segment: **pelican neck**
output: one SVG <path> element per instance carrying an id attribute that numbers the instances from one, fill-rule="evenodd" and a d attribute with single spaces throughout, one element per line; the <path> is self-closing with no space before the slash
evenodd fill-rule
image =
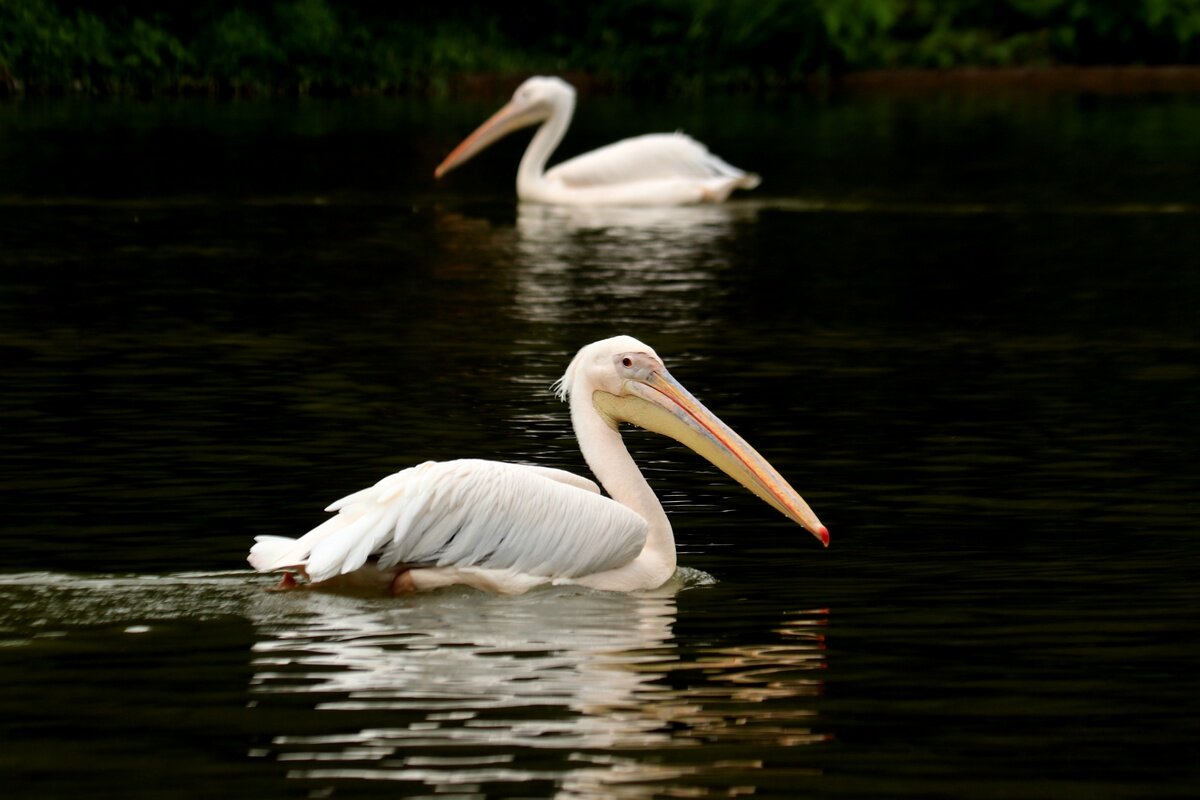
<path id="1" fill-rule="evenodd" d="M 553 106 L 550 114 L 535 133 L 520 162 L 517 175 L 517 188 L 519 196 L 525 196 L 544 180 L 545 167 L 550 157 L 562 140 L 573 116 L 574 97 L 565 97 L 561 103 Z"/>

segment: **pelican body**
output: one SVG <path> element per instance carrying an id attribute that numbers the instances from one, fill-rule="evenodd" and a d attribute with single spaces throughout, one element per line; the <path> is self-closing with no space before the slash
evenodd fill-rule
<path id="1" fill-rule="evenodd" d="M 605 498 L 596 482 L 559 469 L 472 459 L 427 463 L 400 471 L 327 507 L 337 514 L 298 539 L 259 535 L 249 554 L 249 563 L 259 571 L 288 571 L 284 585 L 295 585 L 290 571 L 300 572 L 312 585 L 360 586 L 398 593 L 462 584 L 497 593 L 516 594 L 543 584 L 574 584 L 602 590 L 631 591 L 658 588 L 676 571 L 676 550 L 672 527 L 662 507 L 622 442 L 618 423 L 627 422 L 683 442 L 827 545 L 830 535 L 806 503 L 763 457 L 673 379 L 653 350 L 631 336 L 618 336 L 582 347 L 556 385 L 558 397 L 569 402 L 573 427 L 585 460 L 609 496 Z"/>
<path id="2" fill-rule="evenodd" d="M 524 127 L 540 124 L 519 165 L 516 184 L 518 197 L 523 201 L 553 204 L 664 206 L 724 201 L 735 188 L 753 189 L 761 181 L 757 175 L 744 172 L 709 152 L 704 145 L 681 133 L 645 135 L 626 139 L 571 159 L 546 170 L 547 161 L 564 136 L 572 117 L 576 93 L 572 86 L 557 77 L 531 77 L 518 88 L 510 101 L 453 150 L 434 171 L 438 179 L 505 135 Z"/>

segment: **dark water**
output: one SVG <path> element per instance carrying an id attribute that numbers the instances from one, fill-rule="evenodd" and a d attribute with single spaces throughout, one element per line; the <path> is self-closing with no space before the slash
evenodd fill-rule
<path id="1" fill-rule="evenodd" d="M 523 140 L 505 144 L 435 187 L 431 168 L 493 104 L 428 105 L 389 100 L 250 104 L 37 102 L 0 105 L 0 420 L 0 542 L 0 778 L 11 797 L 1047 797 L 1194 797 L 1197 793 L 1200 511 L 1200 98 L 1050 95 L 712 99 L 684 105 L 585 98 L 563 151 L 571 154 L 638 131 L 685 128 L 733 163 L 763 173 L 763 187 L 722 207 L 652 211 L 577 211 L 517 206 L 511 184 Z M 677 445 L 637 431 L 626 436 L 673 518 L 685 570 L 664 590 L 634 597 L 555 588 L 509 599 L 460 590 L 389 601 L 265 591 L 271 582 L 242 569 L 253 535 L 303 533 L 330 501 L 422 459 L 467 456 L 521 460 L 585 472 L 564 411 L 547 390 L 579 345 L 618 332 L 647 340 L 688 386 L 786 474 L 833 531 L 829 550 Z"/>

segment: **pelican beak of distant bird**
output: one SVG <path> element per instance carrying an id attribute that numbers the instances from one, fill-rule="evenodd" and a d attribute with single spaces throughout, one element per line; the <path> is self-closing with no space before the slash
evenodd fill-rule
<path id="1" fill-rule="evenodd" d="M 458 145 L 435 169 L 435 178 L 440 178 L 451 170 L 461 165 L 496 141 L 515 131 L 545 121 L 550 111 L 536 103 L 524 103 L 514 98 L 494 114 Z"/>
<path id="2" fill-rule="evenodd" d="M 673 438 L 701 455 L 763 500 L 809 531 L 825 545 L 829 546 L 829 532 L 804 500 L 768 462 L 732 429 L 706 408 L 666 371 L 660 361 L 646 354 L 633 352 L 616 355 L 616 367 L 622 378 L 618 395 L 599 389 L 593 393 L 593 404 L 614 428 L 622 421 Z"/>

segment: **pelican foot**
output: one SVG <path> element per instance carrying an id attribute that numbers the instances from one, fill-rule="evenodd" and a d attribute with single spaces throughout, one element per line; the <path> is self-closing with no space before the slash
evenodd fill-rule
<path id="1" fill-rule="evenodd" d="M 402 569 L 396 573 L 390 587 L 390 594 L 393 596 L 416 593 L 418 589 L 409 569 Z"/>
<path id="2" fill-rule="evenodd" d="M 294 573 L 290 572 L 284 572 L 279 583 L 270 590 L 279 592 L 295 590 L 302 585 L 296 578 Z"/>

